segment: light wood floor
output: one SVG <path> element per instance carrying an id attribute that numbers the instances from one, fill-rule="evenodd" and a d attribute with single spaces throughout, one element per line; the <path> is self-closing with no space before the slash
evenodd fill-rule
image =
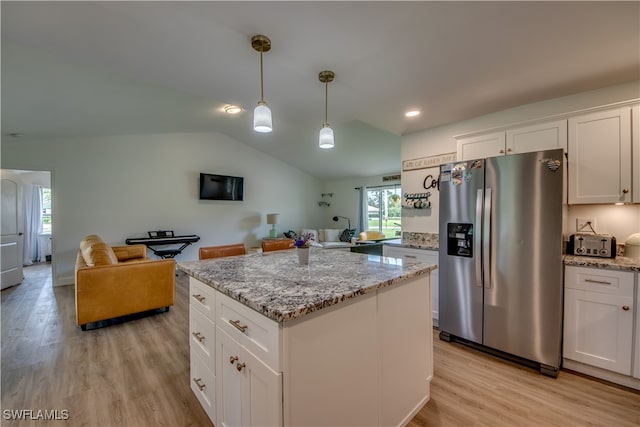
<path id="1" fill-rule="evenodd" d="M 69 410 L 69 421 L 13 421 L 0 418 L 2 426 L 171 426 L 212 426 L 189 387 L 188 294 L 186 275 L 178 275 L 176 304 L 169 312 L 84 333 L 75 324 L 74 295 L 72 286 L 52 288 L 49 265 L 26 268 L 26 279 L 21 285 L 1 291 L 2 351 L 1 374 L 3 410 Z M 640 426 L 640 393 L 563 371 L 557 380 L 545 377 L 534 371 L 456 344 L 440 342 L 434 331 L 435 375 L 432 384 L 432 399 L 411 422 L 411 426 Z"/>

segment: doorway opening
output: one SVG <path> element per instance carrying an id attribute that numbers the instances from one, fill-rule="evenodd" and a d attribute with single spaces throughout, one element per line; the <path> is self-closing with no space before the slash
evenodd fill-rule
<path id="1" fill-rule="evenodd" d="M 52 234 L 54 226 L 53 213 L 51 175 L 51 171 L 42 171 L 7 169 L 1 169 L 2 187 L 2 221 L 1 226 L 2 244 L 0 245 L 2 261 L 2 267 L 0 273 L 0 288 L 2 289 L 22 283 L 24 279 L 23 267 L 41 263 L 52 263 Z"/>

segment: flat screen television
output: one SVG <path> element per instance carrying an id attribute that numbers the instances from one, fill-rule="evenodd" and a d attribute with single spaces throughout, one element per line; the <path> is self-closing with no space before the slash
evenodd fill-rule
<path id="1" fill-rule="evenodd" d="M 243 201 L 243 177 L 239 177 L 202 173 L 200 173 L 200 190 L 199 194 L 200 200 L 224 200 Z"/>

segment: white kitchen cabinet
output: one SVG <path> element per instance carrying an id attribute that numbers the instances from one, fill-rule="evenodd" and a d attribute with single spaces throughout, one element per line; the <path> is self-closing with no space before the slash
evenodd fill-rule
<path id="1" fill-rule="evenodd" d="M 461 138 L 458 141 L 457 159 L 468 160 L 513 154 L 560 148 L 567 150 L 567 120 L 558 120 L 513 128 L 502 131 Z"/>
<path id="2" fill-rule="evenodd" d="M 195 314 L 190 324 L 192 390 L 216 426 L 381 425 L 406 425 L 429 399 L 433 367 L 432 319 L 429 314 L 430 276 L 417 276 L 317 311 L 282 323 L 278 323 L 191 277 L 191 309 Z M 208 350 L 209 316 L 213 316 L 215 327 L 215 350 Z M 205 362 L 208 353 L 215 355 L 215 363 Z M 200 305 L 210 309 L 203 319 Z"/>
<path id="3" fill-rule="evenodd" d="M 631 375 L 631 366 L 633 350 L 634 296 L 634 273 L 613 270 L 569 266 L 565 268 L 565 300 L 563 358 L 626 375 Z"/>
<path id="4" fill-rule="evenodd" d="M 505 132 L 499 132 L 495 133 L 491 133 L 462 138 L 457 141 L 457 160 L 468 160 L 484 158 L 498 156 L 506 154 L 505 139 L 506 137 Z"/>
<path id="5" fill-rule="evenodd" d="M 219 426 L 282 426 L 282 374 L 272 370 L 218 326 L 216 339 L 217 345 L 217 411 Z"/>
<path id="6" fill-rule="evenodd" d="M 631 107 L 621 107 L 613 109 L 594 112 L 570 118 L 569 123 L 568 138 L 569 204 L 587 204 L 632 202 L 632 178 Z"/>
<path id="7" fill-rule="evenodd" d="M 190 277 L 189 286 L 190 301 L 189 314 L 190 371 L 190 387 L 211 420 L 216 424 L 216 379 L 214 367 L 215 359 L 215 291 L 209 287 Z"/>
<path id="8" fill-rule="evenodd" d="M 383 245 L 383 255 L 389 257 L 399 258 L 406 262 L 424 262 L 429 264 L 438 265 L 439 253 L 438 251 L 420 249 L 394 246 L 390 245 Z M 431 296 L 432 318 L 436 326 L 438 325 L 439 311 L 439 276 L 438 269 L 436 269 L 431 272 Z"/>

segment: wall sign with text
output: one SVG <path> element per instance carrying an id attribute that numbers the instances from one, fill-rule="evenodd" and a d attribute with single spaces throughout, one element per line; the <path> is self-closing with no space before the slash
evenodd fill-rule
<path id="1" fill-rule="evenodd" d="M 457 153 L 453 152 L 451 153 L 446 153 L 438 155 L 408 160 L 404 160 L 402 163 L 402 170 L 406 171 L 430 168 L 439 166 L 439 165 L 447 163 L 456 161 Z"/>

